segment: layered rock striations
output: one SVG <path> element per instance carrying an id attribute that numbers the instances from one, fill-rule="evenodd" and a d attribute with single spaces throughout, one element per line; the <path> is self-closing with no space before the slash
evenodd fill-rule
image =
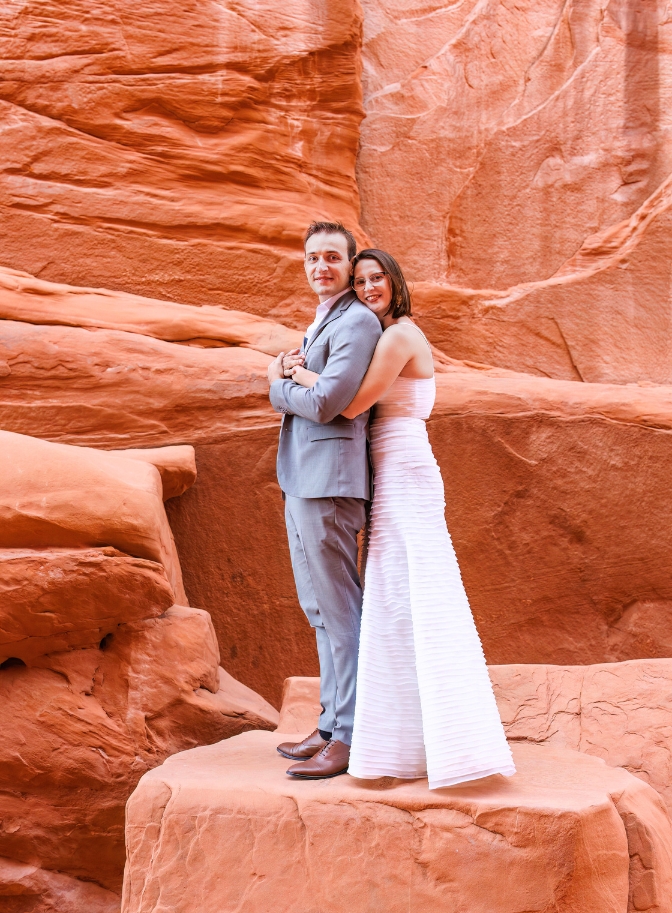
<path id="1" fill-rule="evenodd" d="M 434 0 L 420 9 L 407 1 L 391 5 L 381 0 L 364 0 L 363 82 L 365 110 L 358 175 L 362 194 L 363 224 L 383 247 L 403 252 L 413 279 L 444 280 L 469 288 L 501 289 L 555 275 L 589 237 L 629 218 L 669 176 L 672 164 L 666 138 L 670 125 L 669 98 L 672 80 L 667 53 L 672 35 L 672 21 L 662 5 L 651 3 L 612 3 L 600 0 L 570 5 L 557 0 L 510 5 L 499 0 L 448 5 Z"/>
<path id="2" fill-rule="evenodd" d="M 195 479 L 192 447 L 175 447 L 138 454 L 109 453 L 45 441 L 14 433 L 0 432 L 0 724 L 3 734 L 0 757 L 0 905 L 11 912 L 110 913 L 118 909 L 124 859 L 123 830 L 125 802 L 142 774 L 178 750 L 222 739 L 251 728 L 273 728 L 278 715 L 270 705 L 219 667 L 219 650 L 209 614 L 186 604 L 179 562 L 163 505 L 163 496 L 177 494 Z"/>
<path id="3" fill-rule="evenodd" d="M 266 370 L 271 354 L 299 343 L 300 334 L 272 321 L 220 308 L 201 308 L 106 291 L 65 287 L 6 270 L 0 272 L 0 391 L 0 428 L 57 442 L 117 451 L 151 460 L 151 448 L 160 447 L 164 491 L 191 603 L 209 607 L 227 668 L 240 679 L 277 703 L 283 678 L 296 671 L 314 674 L 317 668 L 312 634 L 296 602 L 285 534 L 281 494 L 274 474 L 279 417 L 269 409 Z M 176 499 L 188 486 L 181 478 L 185 457 L 172 472 L 175 481 L 166 486 L 171 464 L 167 455 L 186 441 L 196 446 L 199 474 L 197 486 Z M 188 465 L 187 481 L 194 480 L 195 465 Z M 147 475 L 150 470 L 136 467 L 133 472 Z"/>
<path id="4" fill-rule="evenodd" d="M 300 239 L 310 219 L 329 216 L 357 225 L 358 197 L 354 168 L 362 110 L 359 71 L 361 12 L 355 0 L 341 0 L 319 10 L 303 0 L 292 0 L 283 6 L 258 0 L 194 3 L 154 0 L 141 4 L 118 0 L 111 4 L 39 2 L 5 4 L 0 13 L 0 108 L 4 127 L 0 147 L 0 209 L 5 230 L 0 247 L 0 262 L 55 281 L 99 286 L 195 304 L 220 304 L 265 315 L 310 311 L 310 299 L 300 281 Z"/>
<path id="5" fill-rule="evenodd" d="M 414 4 L 364 0 L 363 80 L 365 112 L 358 168 L 363 224 L 376 244 L 398 255 L 416 285 L 418 310 L 432 339 L 450 355 L 542 375 L 593 382 L 670 381 L 669 264 L 672 159 L 669 149 L 672 21 L 664 5 L 649 2 L 615 3 L 597 0 L 579 4 L 557 0 L 511 5 L 500 1 Z"/>
<path id="6" fill-rule="evenodd" d="M 165 447 L 188 440 L 197 446 L 199 484 L 168 505 L 191 601 L 210 610 L 229 671 L 273 701 L 278 701 L 282 674 L 317 671 L 311 634 L 296 603 L 274 466 L 278 424 L 267 403 L 266 349 L 295 338 L 283 326 L 213 308 L 214 314 L 198 308 L 69 289 L 9 274 L 6 281 L 19 283 L 0 302 L 9 319 L 0 322 L 0 421 L 4 428 L 57 441 L 108 449 Z M 665 496 L 671 456 L 672 400 L 669 386 L 584 383 L 550 379 L 449 359 L 437 351 L 438 398 L 428 429 L 445 477 L 448 521 L 488 658 L 492 662 L 599 662 L 670 654 L 665 621 L 672 596 L 665 571 L 671 556 Z M 138 465 L 132 472 L 143 479 L 151 470 Z"/>

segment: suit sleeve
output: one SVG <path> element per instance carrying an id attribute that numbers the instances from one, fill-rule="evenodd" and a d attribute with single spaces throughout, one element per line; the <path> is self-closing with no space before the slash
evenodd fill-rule
<path id="1" fill-rule="evenodd" d="M 379 321 L 370 311 L 359 311 L 335 330 L 332 337 L 330 352 L 325 368 L 312 388 L 304 388 L 290 379 L 275 380 L 270 389 L 271 404 L 276 411 L 298 415 L 315 422 L 328 423 L 341 413 L 350 403 L 359 389 L 372 358 L 377 343 L 382 333 Z"/>

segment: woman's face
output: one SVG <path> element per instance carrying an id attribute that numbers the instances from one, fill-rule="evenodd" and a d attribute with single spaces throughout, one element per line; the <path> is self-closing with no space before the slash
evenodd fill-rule
<path id="1" fill-rule="evenodd" d="M 390 308 L 392 297 L 392 289 L 388 275 L 384 272 L 379 262 L 374 259 L 363 259 L 356 264 L 353 277 L 353 286 L 359 299 L 372 310 L 381 321 Z"/>

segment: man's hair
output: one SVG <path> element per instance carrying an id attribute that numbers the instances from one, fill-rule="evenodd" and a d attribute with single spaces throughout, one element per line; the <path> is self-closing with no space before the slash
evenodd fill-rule
<path id="1" fill-rule="evenodd" d="M 313 221 L 309 227 L 304 238 L 304 249 L 308 241 L 313 235 L 321 233 L 337 233 L 342 235 L 346 238 L 348 259 L 351 260 L 356 254 L 356 242 L 353 235 L 344 225 L 339 222 Z"/>
<path id="2" fill-rule="evenodd" d="M 354 274 L 356 266 L 361 260 L 372 259 L 379 263 L 383 272 L 387 274 L 390 281 L 392 295 L 390 307 L 387 312 L 395 319 L 405 315 L 411 316 L 411 299 L 409 290 L 401 269 L 396 260 L 387 252 L 377 249 L 364 249 L 354 259 L 352 267 L 351 285 L 354 281 Z"/>

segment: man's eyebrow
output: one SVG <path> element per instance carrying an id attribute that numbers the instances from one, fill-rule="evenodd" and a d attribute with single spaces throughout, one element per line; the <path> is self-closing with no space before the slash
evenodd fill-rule
<path id="1" fill-rule="evenodd" d="M 342 252 L 335 249 L 328 249 L 324 252 L 329 253 L 335 253 L 341 255 Z M 307 251 L 306 254 L 307 255 L 318 253 L 320 251 Z"/>

